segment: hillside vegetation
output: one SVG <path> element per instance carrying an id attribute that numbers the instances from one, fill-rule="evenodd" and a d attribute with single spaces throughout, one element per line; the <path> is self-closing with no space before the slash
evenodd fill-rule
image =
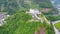
<path id="1" fill-rule="evenodd" d="M 59 22 L 55 24 L 56 28 L 60 31 L 60 22 Z"/>
<path id="2" fill-rule="evenodd" d="M 40 28 L 44 27 L 46 31 L 46 34 L 50 34 L 54 34 L 54 31 L 52 27 L 54 26 L 48 25 L 48 24 L 44 22 L 45 23 L 41 23 L 39 20 L 35 21 L 30 22 L 32 21 L 28 21 L 32 19 L 32 16 L 30 14 L 26 14 L 25 11 L 21 11 L 19 12 L 18 12 L 10 17 L 10 18 L 6 20 L 7 22 L 8 23 L 4 23 L 6 24 L 1 27 L 0 28 L 0 34 L 34 34 L 35 30 L 36 31 L 39 33 L 40 32 Z M 52 32 L 53 33 L 51 33 L 51 32 Z"/>

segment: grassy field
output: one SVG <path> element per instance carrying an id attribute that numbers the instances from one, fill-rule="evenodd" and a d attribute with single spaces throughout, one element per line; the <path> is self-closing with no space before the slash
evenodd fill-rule
<path id="1" fill-rule="evenodd" d="M 55 25 L 60 32 L 60 22 L 56 23 Z"/>

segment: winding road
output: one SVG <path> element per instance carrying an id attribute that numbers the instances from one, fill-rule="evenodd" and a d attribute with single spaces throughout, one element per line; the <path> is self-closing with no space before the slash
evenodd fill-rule
<path id="1" fill-rule="evenodd" d="M 54 24 L 58 23 L 59 21 L 60 23 L 60 20 L 56 21 L 53 21 L 52 23 L 54 27 L 55 33 L 56 34 L 60 34 L 59 30 L 56 28 Z"/>
<path id="2" fill-rule="evenodd" d="M 34 17 L 41 21 L 42 23 L 44 19 L 46 22 L 46 23 L 50 24 L 50 21 L 47 20 L 43 14 L 43 18 L 38 17 L 37 14 L 42 14 L 39 10 L 31 9 L 29 10 L 31 11 L 26 13 L 30 13 L 33 17 L 34 19 Z M 60 20 L 52 22 L 53 26 L 54 26 L 55 34 L 60 34 L 60 33 L 57 28 L 56 28 L 54 24 L 58 23 L 59 21 L 60 23 Z"/>

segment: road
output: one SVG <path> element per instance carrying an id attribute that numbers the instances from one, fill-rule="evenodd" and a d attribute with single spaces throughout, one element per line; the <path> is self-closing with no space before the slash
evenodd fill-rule
<path id="1" fill-rule="evenodd" d="M 30 13 L 33 17 L 34 16 L 33 19 L 35 17 L 36 18 L 42 22 L 43 22 L 45 19 L 46 23 L 50 24 L 50 20 L 49 22 L 43 14 L 43 17 L 43 18 L 38 17 L 38 16 L 36 15 L 40 13 L 41 14 L 42 14 L 39 10 L 35 11 L 36 10 L 32 9 L 31 8 Z M 54 26 L 55 34 L 60 34 L 60 33 L 57 28 L 56 28 L 54 24 L 58 23 L 59 21 L 60 23 L 60 20 L 52 22 L 53 26 Z M 37 14 L 36 13 L 35 12 L 37 12 Z M 31 11 L 32 11 L 32 12 L 31 13 Z M 33 14 L 34 14 L 35 15 L 33 15 Z"/>

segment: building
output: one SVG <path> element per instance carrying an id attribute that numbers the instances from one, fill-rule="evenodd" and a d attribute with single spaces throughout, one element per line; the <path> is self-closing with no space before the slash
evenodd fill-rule
<path id="1" fill-rule="evenodd" d="M 6 14 L 8 13 L 2 12 L 0 12 L 0 25 L 1 27 L 4 23 L 4 19 L 8 18 L 10 16 Z"/>
<path id="2" fill-rule="evenodd" d="M 55 6 L 57 9 L 58 10 L 60 11 L 60 5 L 58 5 Z"/>
<path id="3" fill-rule="evenodd" d="M 0 14 L 0 26 L 3 24 L 4 20 L 4 15 L 2 14 Z"/>
<path id="4" fill-rule="evenodd" d="M 41 11 L 44 13 L 48 13 L 53 9 L 50 7 L 45 7 L 40 10 Z"/>

